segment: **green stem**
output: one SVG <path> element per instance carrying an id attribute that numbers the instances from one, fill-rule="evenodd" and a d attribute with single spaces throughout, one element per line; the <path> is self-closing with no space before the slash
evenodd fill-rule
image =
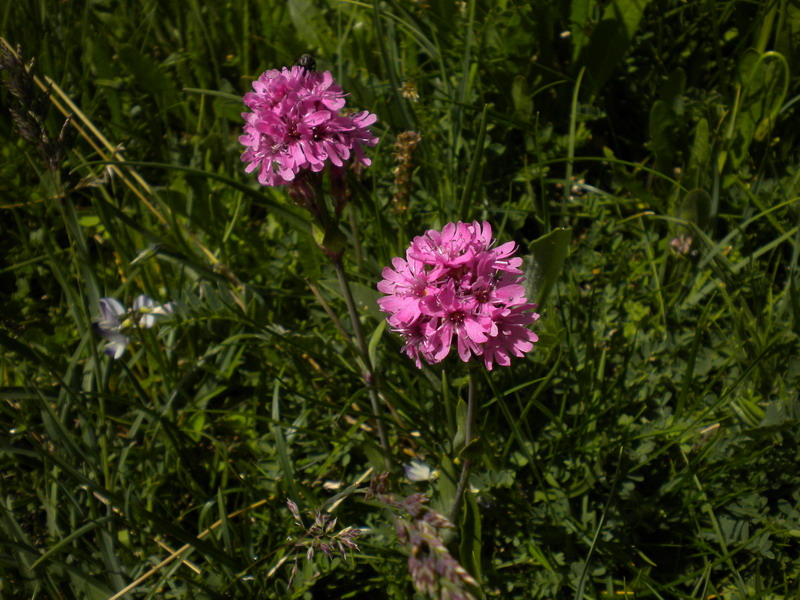
<path id="1" fill-rule="evenodd" d="M 560 222 L 560 227 L 565 227 L 567 220 L 566 214 L 567 206 L 567 202 L 571 193 L 576 131 L 577 112 L 580 87 L 585 71 L 585 67 L 582 67 L 578 75 L 573 93 L 571 108 L 570 119 L 568 143 L 568 156 L 565 175 L 564 192 L 562 199 Z"/>
<path id="2" fill-rule="evenodd" d="M 347 277 L 341 257 L 332 259 L 354 331 L 357 347 L 360 353 L 364 369 L 363 376 L 371 403 L 372 411 L 375 417 L 381 445 L 383 450 L 386 469 L 390 470 L 391 465 L 389 459 L 389 444 L 382 417 L 382 413 L 375 385 L 375 378 L 366 341 Z"/>
<path id="3" fill-rule="evenodd" d="M 465 449 L 470 445 L 473 440 L 473 434 L 475 415 L 475 398 L 476 394 L 475 375 L 475 370 L 470 368 L 468 380 L 468 394 L 467 415 L 465 427 Z M 457 486 L 449 516 L 451 522 L 455 523 L 461 506 L 461 500 L 466 490 L 468 482 L 472 461 L 466 458 L 463 462 L 462 471 Z"/>

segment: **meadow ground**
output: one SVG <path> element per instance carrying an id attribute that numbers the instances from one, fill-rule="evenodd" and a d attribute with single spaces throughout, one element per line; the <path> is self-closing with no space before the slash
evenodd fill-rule
<path id="1" fill-rule="evenodd" d="M 300 0 L 226 1 L 41 0 L 0 5 L 0 496 L 0 598 L 195 598 L 589 598 L 800 598 L 799 201 L 800 4 L 795 0 L 729 1 Z M 445 360 L 418 369 L 377 304 L 383 269 L 423 232 L 456 222 L 489 221 L 498 244 L 515 241 L 524 263 L 527 299 L 539 303 L 534 349 L 505 366 L 460 361 L 455 346 Z M 263 71 L 292 65 L 306 52 L 343 87 L 348 109 L 376 114 L 369 167 L 354 168 L 306 196 L 296 188 L 261 186 L 242 161 L 243 96 Z M 462 315 L 477 340 L 486 322 Z"/>

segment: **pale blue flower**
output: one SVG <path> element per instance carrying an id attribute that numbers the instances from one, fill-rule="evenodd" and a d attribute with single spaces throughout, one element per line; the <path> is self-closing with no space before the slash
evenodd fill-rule
<path id="1" fill-rule="evenodd" d="M 125 316 L 127 312 L 124 306 L 114 298 L 101 298 L 99 302 L 101 316 L 100 320 L 95 322 L 95 327 L 99 334 L 109 342 L 104 349 L 105 353 L 116 360 L 122 356 L 129 341 L 128 337 L 121 333 L 122 325 L 120 318 Z"/>
<path id="2" fill-rule="evenodd" d="M 104 353 L 116 360 L 123 355 L 129 342 L 129 337 L 121 332 L 134 324 L 127 308 L 114 298 L 106 297 L 99 300 L 100 319 L 94 323 L 97 332 L 108 341 Z M 152 328 L 156 323 L 156 316 L 166 316 L 173 312 L 172 302 L 165 305 L 158 305 L 150 298 L 144 295 L 138 295 L 134 301 L 131 313 L 141 314 L 138 324 L 140 328 Z"/>

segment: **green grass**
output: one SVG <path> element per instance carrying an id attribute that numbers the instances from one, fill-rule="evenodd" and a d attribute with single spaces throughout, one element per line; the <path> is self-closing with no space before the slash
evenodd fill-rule
<path id="1" fill-rule="evenodd" d="M 36 61 L 33 73 L 52 90 L 24 107 L 38 117 L 51 142 L 22 139 L 7 108 L 19 107 L 7 86 L 0 87 L 0 573 L 0 598 L 108 598 L 147 574 L 125 598 L 414 598 L 406 547 L 397 540 L 391 510 L 363 493 L 384 465 L 372 410 L 335 271 L 314 242 L 306 216 L 280 188 L 260 188 L 240 163 L 241 97 L 257 74 L 311 52 L 349 94 L 348 105 L 378 114 L 373 166 L 349 180 L 352 196 L 342 221 L 349 245 L 344 258 L 372 358 L 390 450 L 392 495 L 428 492 L 432 509 L 447 513 L 464 457 L 473 458 L 471 488 L 447 547 L 482 585 L 477 598 L 799 598 L 800 278 L 800 121 L 800 9 L 795 2 L 578 0 L 568 3 L 411 1 L 163 2 L 9 2 L 0 9 L 0 36 Z M 535 328 L 541 339 L 531 356 L 477 378 L 477 448 L 458 456 L 468 371 L 456 358 L 420 371 L 400 352 L 401 340 L 382 328 L 375 287 L 383 267 L 424 230 L 471 218 L 490 220 L 500 241 L 516 240 L 529 263 L 542 317 Z M 110 360 L 93 328 L 100 297 L 113 296 L 128 305 L 141 293 L 178 306 L 171 324 L 137 333 L 122 360 Z M 306 527 L 316 511 L 332 511 L 339 524 L 364 529 L 350 558 L 304 557 L 312 538 L 296 524 L 285 501 L 296 501 Z M 407 211 L 394 211 L 394 141 L 406 129 L 421 133 Z M 416 455 L 440 473 L 430 484 L 404 481 L 401 467 Z M 403 97 L 412 83 L 420 100 Z"/>

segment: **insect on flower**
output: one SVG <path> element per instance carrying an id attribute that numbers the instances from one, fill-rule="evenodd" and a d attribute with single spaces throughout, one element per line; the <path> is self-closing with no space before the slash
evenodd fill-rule
<path id="1" fill-rule="evenodd" d="M 316 69 L 316 62 L 314 58 L 311 54 L 304 54 L 298 58 L 295 65 L 302 67 L 307 72 L 314 72 Z"/>

